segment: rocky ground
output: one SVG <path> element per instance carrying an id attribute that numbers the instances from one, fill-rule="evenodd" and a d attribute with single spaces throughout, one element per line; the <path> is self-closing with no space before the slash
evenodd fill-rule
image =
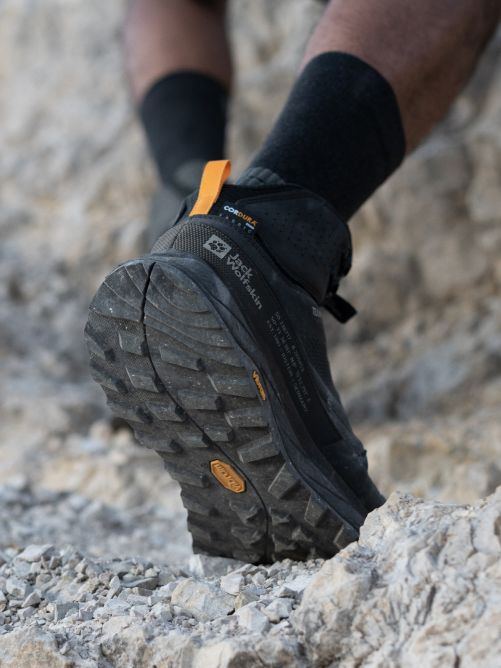
<path id="1" fill-rule="evenodd" d="M 145 219 L 155 179 L 128 99 L 121 66 L 120 25 L 126 0 L 4 0 L 0 5 L 0 360 L 0 666 L 221 666 L 498 666 L 501 611 L 501 498 L 493 493 L 500 484 L 501 285 L 501 38 L 494 41 L 475 78 L 443 124 L 352 222 L 356 262 L 342 293 L 357 305 L 360 315 L 344 329 L 328 323 L 334 376 L 368 452 L 374 477 L 386 494 L 400 490 L 429 501 L 398 494 L 368 520 L 360 541 L 327 563 L 283 563 L 262 567 L 192 556 L 177 490 L 154 456 L 136 447 L 128 431 L 110 420 L 101 393 L 88 379 L 82 337 L 86 304 L 109 267 L 140 252 Z M 309 0 L 241 0 L 232 7 L 233 37 L 240 71 L 229 139 L 236 170 L 245 165 L 283 101 L 302 47 L 319 7 Z"/>

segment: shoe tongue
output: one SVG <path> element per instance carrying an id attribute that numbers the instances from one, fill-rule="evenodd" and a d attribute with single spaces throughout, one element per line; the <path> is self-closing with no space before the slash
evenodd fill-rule
<path id="1" fill-rule="evenodd" d="M 247 185 L 225 185 L 210 213 L 227 219 L 247 233 L 256 235 L 279 266 L 296 282 L 306 289 L 317 302 L 322 304 L 328 293 L 335 292 L 341 278 L 347 274 L 351 265 L 351 238 L 347 225 L 338 218 L 330 205 L 320 197 L 308 191 L 292 185 L 266 185 L 259 187 Z"/>

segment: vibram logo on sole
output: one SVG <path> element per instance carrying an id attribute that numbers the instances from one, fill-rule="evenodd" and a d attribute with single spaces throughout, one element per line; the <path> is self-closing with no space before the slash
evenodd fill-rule
<path id="1" fill-rule="evenodd" d="M 231 465 L 220 460 L 217 459 L 210 462 L 210 468 L 212 473 L 222 486 L 235 493 L 241 493 L 245 491 L 245 482 L 241 477 L 234 469 Z"/>
<path id="2" fill-rule="evenodd" d="M 252 376 L 262 400 L 265 401 L 266 399 L 266 394 L 262 384 L 260 380 L 260 377 L 257 371 L 253 371 Z"/>

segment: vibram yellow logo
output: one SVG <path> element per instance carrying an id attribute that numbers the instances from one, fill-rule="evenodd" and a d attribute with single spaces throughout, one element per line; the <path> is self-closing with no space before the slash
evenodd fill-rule
<path id="1" fill-rule="evenodd" d="M 262 384 L 260 380 L 260 377 L 257 371 L 253 371 L 252 376 L 262 400 L 265 401 L 266 399 L 266 394 Z"/>
<path id="2" fill-rule="evenodd" d="M 213 474 L 223 487 L 235 493 L 241 493 L 245 491 L 245 482 L 241 477 L 234 469 L 231 465 L 220 460 L 217 459 L 210 462 L 211 473 Z"/>

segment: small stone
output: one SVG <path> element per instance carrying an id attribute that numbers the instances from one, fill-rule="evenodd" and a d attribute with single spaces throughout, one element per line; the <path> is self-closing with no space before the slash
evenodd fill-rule
<path id="1" fill-rule="evenodd" d="M 131 588 L 136 587 L 144 589 L 153 590 L 157 588 L 158 584 L 158 574 L 153 577 L 143 578 L 138 579 L 134 579 L 130 581 L 125 579 L 121 582 L 124 587 Z"/>
<path id="2" fill-rule="evenodd" d="M 224 557 L 210 557 L 205 555 L 197 554 L 190 557 L 188 564 L 188 569 L 191 574 L 198 577 L 209 577 L 216 576 L 220 577 L 244 565 L 244 562 Z"/>
<path id="3" fill-rule="evenodd" d="M 200 621 L 210 621 L 217 618 L 231 613 L 234 609 L 234 598 L 221 590 L 205 582 L 199 582 L 193 579 L 189 578 L 180 582 L 172 594 L 172 604 L 179 607 L 184 611 L 193 616 Z"/>
<path id="4" fill-rule="evenodd" d="M 79 606 L 78 615 L 78 619 L 81 621 L 88 621 L 92 620 L 94 616 L 94 612 L 95 612 L 97 608 L 97 604 L 94 600 L 87 603 Z"/>
<path id="5" fill-rule="evenodd" d="M 58 603 L 54 604 L 54 621 L 59 621 L 63 619 L 71 613 L 75 612 L 79 612 L 78 608 L 78 604 L 74 602 L 68 602 L 64 603 Z"/>
<path id="6" fill-rule="evenodd" d="M 48 566 L 49 570 L 53 570 L 61 566 L 62 564 L 62 559 L 58 556 L 53 556 L 49 559 Z"/>
<path id="7" fill-rule="evenodd" d="M 17 578 L 12 577 L 7 580 L 6 585 L 6 592 L 12 596 L 17 598 L 24 599 L 30 593 L 32 588 L 29 584 L 24 581 Z"/>
<path id="8" fill-rule="evenodd" d="M 109 594 L 110 598 L 115 596 L 119 594 L 122 590 L 122 586 L 119 577 L 115 575 L 111 580 L 109 586 Z"/>
<path id="9" fill-rule="evenodd" d="M 53 577 L 53 575 L 48 573 L 41 573 L 36 577 L 35 582 L 37 586 L 41 587 L 52 581 Z"/>
<path id="10" fill-rule="evenodd" d="M 291 581 L 286 582 L 285 586 L 290 590 L 296 594 L 301 594 L 310 582 L 312 578 L 312 574 L 302 574 Z"/>
<path id="11" fill-rule="evenodd" d="M 40 593 L 36 590 L 32 592 L 23 600 L 22 606 L 23 608 L 32 606 L 36 606 L 42 601 Z"/>
<path id="12" fill-rule="evenodd" d="M 121 560 L 113 560 L 109 565 L 110 571 L 119 577 L 123 577 L 131 572 L 134 567 L 134 562 L 130 560 L 125 561 Z"/>
<path id="13" fill-rule="evenodd" d="M 247 588 L 247 589 L 243 590 L 239 592 L 235 599 L 235 609 L 241 608 L 253 602 L 258 600 L 259 597 L 251 590 Z"/>
<path id="14" fill-rule="evenodd" d="M 94 594 L 99 587 L 100 584 L 97 578 L 90 578 L 79 587 L 79 594 L 84 592 Z"/>
<path id="15" fill-rule="evenodd" d="M 0 611 L 4 610 L 6 608 L 7 604 L 7 599 L 4 593 L 0 590 Z"/>
<path id="16" fill-rule="evenodd" d="M 272 601 L 269 605 L 265 607 L 263 611 L 271 622 L 276 623 L 283 619 L 288 618 L 292 610 L 294 602 L 294 599 L 290 598 L 279 598 Z"/>
<path id="17" fill-rule="evenodd" d="M 34 615 L 36 611 L 36 607 L 25 607 L 20 609 L 18 613 L 19 619 L 24 621 Z"/>
<path id="18" fill-rule="evenodd" d="M 134 587 L 126 590 L 129 591 L 133 594 L 144 597 L 148 598 L 151 597 L 152 590 L 150 589 L 146 589 L 142 587 Z"/>
<path id="19" fill-rule="evenodd" d="M 237 595 L 243 585 L 244 581 L 244 577 L 238 573 L 232 572 L 222 577 L 220 581 L 221 589 L 227 593 L 233 595 Z"/>
<path id="20" fill-rule="evenodd" d="M 285 597 L 283 598 L 297 597 L 297 592 L 296 592 L 291 589 L 286 585 L 282 585 L 277 589 L 273 592 L 276 597 Z"/>
<path id="21" fill-rule="evenodd" d="M 175 576 L 169 571 L 161 571 L 158 575 L 158 585 L 161 587 L 166 585 L 172 582 L 175 580 Z"/>
<path id="22" fill-rule="evenodd" d="M 128 589 L 124 589 L 117 598 L 121 600 L 125 601 L 129 603 L 129 605 L 145 605 L 145 597 L 130 592 L 132 591 Z"/>
<path id="23" fill-rule="evenodd" d="M 31 568 L 31 564 L 25 561 L 19 560 L 17 557 L 12 563 L 13 572 L 16 577 L 22 578 L 26 578 L 30 574 Z"/>
<path id="24" fill-rule="evenodd" d="M 126 628 L 130 626 L 132 622 L 129 616 L 116 616 L 107 621 L 103 625 L 103 635 L 105 636 L 112 637 L 121 632 Z"/>
<path id="25" fill-rule="evenodd" d="M 76 565 L 75 570 L 76 573 L 80 573 L 82 574 L 86 572 L 88 565 L 85 559 L 83 559 Z"/>
<path id="26" fill-rule="evenodd" d="M 128 601 L 118 599 L 108 600 L 105 605 L 106 611 L 110 611 L 114 614 L 124 614 L 130 609 L 131 605 Z"/>
<path id="27" fill-rule="evenodd" d="M 163 586 L 158 589 L 155 593 L 157 596 L 161 596 L 163 598 L 171 598 L 173 592 L 176 588 L 179 583 L 179 580 L 174 580 Z"/>
<path id="28" fill-rule="evenodd" d="M 65 642 L 59 649 L 59 653 L 63 655 L 67 654 L 69 652 L 70 648 L 70 646 L 68 642 Z"/>
<path id="29" fill-rule="evenodd" d="M 97 577 L 99 583 L 100 583 L 106 586 L 110 586 L 109 585 L 113 576 L 112 573 L 108 572 L 100 572 Z M 90 573 L 90 569 L 88 569 L 87 573 Z M 95 573 L 95 569 L 94 568 L 93 573 L 94 574 Z"/>
<path id="30" fill-rule="evenodd" d="M 42 562 L 34 562 L 29 565 L 29 574 L 35 576 L 39 575 L 42 571 L 43 569 Z"/>
<path id="31" fill-rule="evenodd" d="M 167 622 L 172 620 L 172 613 L 169 606 L 163 603 L 159 602 L 152 606 L 151 612 L 156 618 L 163 622 Z"/>
<path id="32" fill-rule="evenodd" d="M 257 603 L 251 603 L 236 611 L 235 616 L 236 614 L 240 626 L 251 632 L 261 634 L 267 631 L 270 626 L 270 621 L 266 615 L 256 607 Z"/>
<path id="33" fill-rule="evenodd" d="M 19 554 L 17 558 L 23 560 L 27 562 L 35 562 L 39 561 L 43 558 L 48 556 L 50 552 L 54 550 L 54 546 L 50 544 L 38 545 L 33 544 L 28 546 Z"/>
<path id="34" fill-rule="evenodd" d="M 261 571 L 258 572 L 252 576 L 252 580 L 253 584 L 260 586 L 264 584 L 266 579 L 265 574 Z"/>
<path id="35" fill-rule="evenodd" d="M 148 614 L 149 610 L 148 606 L 144 605 L 136 605 L 131 608 L 129 614 L 134 617 L 142 618 Z"/>

